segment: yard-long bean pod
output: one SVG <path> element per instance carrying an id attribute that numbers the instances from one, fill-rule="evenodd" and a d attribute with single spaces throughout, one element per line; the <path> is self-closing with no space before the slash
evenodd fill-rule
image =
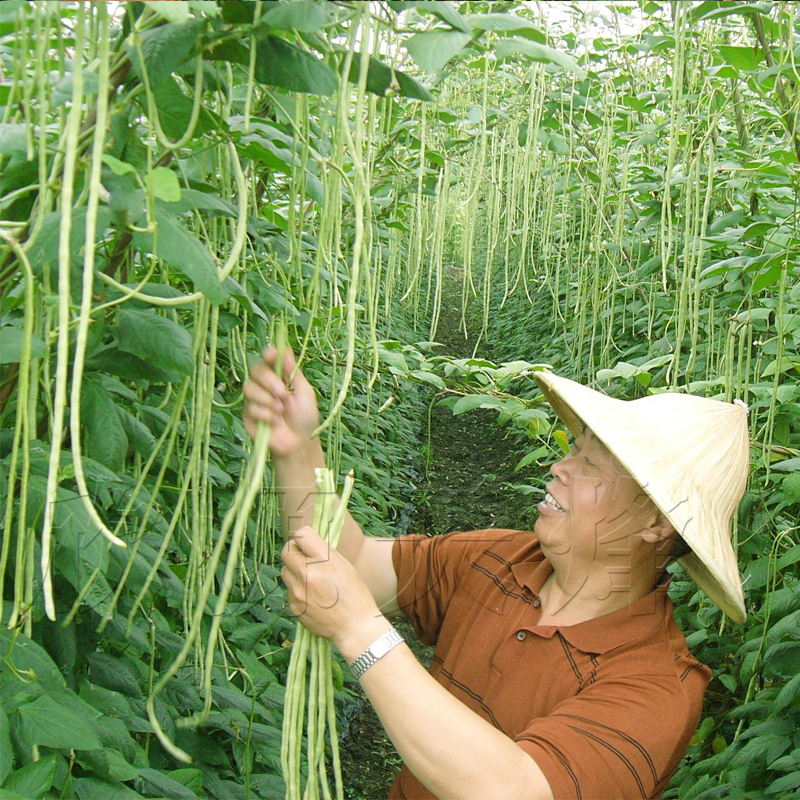
<path id="1" fill-rule="evenodd" d="M 31 437 L 31 419 L 29 402 L 31 350 L 35 316 L 34 297 L 35 292 L 33 271 L 25 252 L 9 233 L 0 231 L 0 237 L 16 255 L 22 268 L 24 276 L 24 312 L 16 413 L 11 456 L 7 476 L 8 485 L 7 492 L 9 498 L 14 498 L 19 453 L 22 446 L 23 466 L 21 501 L 18 510 L 18 519 L 16 543 L 18 568 L 16 572 L 15 599 L 9 619 L 9 627 L 13 628 L 19 616 L 22 597 L 19 593 L 24 581 L 21 570 L 28 537 L 26 522 L 26 493 L 25 488 L 29 471 L 29 444 Z M 5 619 L 3 611 L 4 601 L 3 591 L 12 533 L 14 502 L 7 502 L 4 515 L 2 546 L 0 550 L 0 620 Z"/>
<path id="2" fill-rule="evenodd" d="M 85 358 L 91 310 L 94 277 L 95 249 L 91 244 L 85 248 L 82 282 L 81 304 L 77 329 L 70 398 L 70 436 L 75 476 L 81 498 L 87 513 L 102 535 L 115 545 L 126 547 L 126 543 L 110 531 L 92 503 L 84 472 L 81 442 L 81 396 Z M 94 244 L 97 225 L 102 159 L 108 108 L 109 46 L 108 17 L 106 7 L 101 3 L 97 8 L 97 17 L 100 30 L 97 111 L 91 160 L 91 173 L 89 179 L 89 191 L 85 230 L 85 242 Z"/>
<path id="3" fill-rule="evenodd" d="M 228 536 L 233 528 L 222 586 L 219 594 L 205 658 L 206 668 L 204 672 L 206 701 L 202 713 L 186 720 L 184 724 L 198 723 L 207 716 L 211 699 L 211 689 L 210 684 L 214 650 L 223 611 L 233 584 L 233 572 L 238 559 L 238 549 L 241 544 L 249 514 L 264 477 L 271 428 L 260 422 L 250 459 L 244 477 L 230 507 L 223 518 L 218 538 L 206 568 L 205 578 L 199 591 L 183 646 L 173 662 L 153 688 L 146 705 L 151 724 L 162 745 L 173 757 L 191 764 L 191 756 L 168 739 L 156 716 L 154 703 L 157 696 L 185 662 L 200 633 L 203 615 L 216 577 L 216 570 L 228 541 Z M 282 329 L 278 340 L 277 373 L 279 378 L 282 369 L 285 346 L 285 335 Z"/>
<path id="4" fill-rule="evenodd" d="M 330 646 L 328 642 L 312 634 L 298 621 L 287 677 L 284 712 L 281 760 L 286 786 L 286 800 L 318 800 L 320 783 L 326 800 L 330 797 L 324 763 L 324 742 L 326 725 L 330 737 L 337 800 L 343 800 L 343 789 L 341 777 L 333 700 L 333 686 L 330 668 Z M 342 494 L 335 512 L 336 486 L 333 472 L 328 469 L 316 469 L 316 492 L 313 526 L 333 550 L 337 547 L 354 482 L 353 472 L 346 477 Z M 307 737 L 307 784 L 301 791 L 301 766 L 303 725 L 306 696 L 308 696 Z M 307 660 L 311 653 L 311 669 L 307 687 Z"/>
<path id="5" fill-rule="evenodd" d="M 42 585 L 46 616 L 55 621 L 56 613 L 52 583 L 52 532 L 57 500 L 60 460 L 67 392 L 69 347 L 71 246 L 70 239 L 72 224 L 72 207 L 77 145 L 82 113 L 83 71 L 82 58 L 75 58 L 72 81 L 72 103 L 65 132 L 64 178 L 61 199 L 61 214 L 58 255 L 58 347 L 54 407 L 41 544 L 41 561 Z M 79 3 L 76 16 L 75 51 L 82 54 L 85 32 L 85 8 Z"/>
<path id="6" fill-rule="evenodd" d="M 363 163 L 363 107 L 368 75 L 368 53 L 360 59 L 355 108 L 354 134 L 350 132 L 349 115 L 349 87 L 346 81 L 342 81 L 339 99 L 339 118 L 345 140 L 353 157 L 355 176 L 352 193 L 355 216 L 355 233 L 346 311 L 347 319 L 348 343 L 344 373 L 338 394 L 326 418 L 311 435 L 315 437 L 331 425 L 345 401 L 351 380 L 355 355 L 356 323 L 356 303 L 358 295 L 360 268 L 364 255 L 365 239 L 365 215 L 364 206 L 370 196 Z M 350 46 L 343 67 L 344 74 L 348 74 L 353 59 L 359 25 L 354 24 Z M 369 42 L 370 15 L 367 8 L 363 7 L 361 13 L 361 36 L 363 42 Z"/>

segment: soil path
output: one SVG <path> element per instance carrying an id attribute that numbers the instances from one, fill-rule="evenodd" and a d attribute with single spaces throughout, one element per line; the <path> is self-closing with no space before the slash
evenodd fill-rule
<path id="1" fill-rule="evenodd" d="M 495 422 L 496 412 L 486 409 L 455 416 L 447 408 L 434 408 L 431 423 L 430 458 L 427 473 L 417 491 L 409 532 L 435 536 L 458 530 L 471 530 L 488 527 L 526 529 L 532 524 L 533 504 L 529 496 L 518 493 L 504 484 L 517 482 L 514 467 L 525 453 L 524 439 L 507 428 L 498 428 Z M 370 704 L 365 700 L 361 713 L 350 721 L 348 734 L 343 741 L 341 751 L 346 797 L 360 800 L 384 800 L 402 762 Z M 436 352 L 459 358 L 471 357 L 476 337 L 466 340 L 461 329 L 460 286 L 452 277 L 445 291 L 437 340 L 446 346 Z M 395 620 L 395 624 L 421 663 L 428 667 L 434 649 L 418 642 L 410 622 Z M 492 359 L 491 348 L 481 347 L 478 356 Z"/>

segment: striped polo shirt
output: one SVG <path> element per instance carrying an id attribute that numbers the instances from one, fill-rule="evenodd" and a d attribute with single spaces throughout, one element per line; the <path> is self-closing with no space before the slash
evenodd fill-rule
<path id="1" fill-rule="evenodd" d="M 493 529 L 426 538 L 416 535 L 398 537 L 391 552 L 398 579 L 398 602 L 423 642 L 437 645 L 429 673 L 463 703 L 515 741 L 540 767 L 558 800 L 569 798 L 592 800 L 659 797 L 679 765 L 700 720 L 704 693 L 713 673 L 693 657 L 673 617 L 673 606 L 666 592 L 671 575 L 651 593 L 627 607 L 575 625 L 537 625 L 542 612 L 539 591 L 553 570 L 533 532 Z M 421 800 L 433 797 L 404 764 L 390 791 L 389 799 Z"/>

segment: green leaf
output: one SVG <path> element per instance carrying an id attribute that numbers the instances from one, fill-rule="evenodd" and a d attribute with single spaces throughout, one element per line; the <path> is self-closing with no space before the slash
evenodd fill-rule
<path id="1" fill-rule="evenodd" d="M 45 215 L 39 234 L 28 253 L 28 257 L 34 269 L 41 269 L 41 265 L 54 261 L 58 258 L 58 251 L 60 232 L 61 211 L 56 211 Z M 70 242 L 70 251 L 73 257 L 77 254 L 84 245 L 85 238 L 86 206 L 73 209 Z M 101 240 L 103 233 L 110 223 L 110 212 L 107 208 L 103 207 L 98 210 L 97 231 L 97 241 Z"/>
<path id="2" fill-rule="evenodd" d="M 586 78 L 587 74 L 585 70 L 579 66 L 575 60 L 567 54 L 544 45 L 534 42 L 514 38 L 498 41 L 496 45 L 496 51 L 498 59 L 503 59 L 512 55 L 519 54 L 525 56 L 534 61 L 556 64 L 574 73 L 582 80 Z"/>
<path id="3" fill-rule="evenodd" d="M 10 725 L 5 711 L 0 706 L 0 785 L 2 785 L 12 768 L 13 764 L 14 758 L 10 736 Z"/>
<path id="4" fill-rule="evenodd" d="M 197 794 L 202 793 L 203 789 L 203 774 L 201 770 L 194 768 L 181 768 L 169 771 L 169 777 L 185 786 Z"/>
<path id="5" fill-rule="evenodd" d="M 135 669 L 124 658 L 118 658 L 102 652 L 95 652 L 87 655 L 91 671 L 90 675 L 93 683 L 105 688 L 132 698 L 142 698 L 142 693 Z"/>
<path id="6" fill-rule="evenodd" d="M 782 482 L 781 486 L 782 492 L 787 502 L 791 504 L 800 502 L 800 472 L 796 472 L 785 477 Z"/>
<path id="7" fill-rule="evenodd" d="M 800 695 L 800 673 L 798 673 L 787 682 L 782 688 L 780 692 L 774 701 L 774 705 L 775 711 L 781 711 L 797 699 Z"/>
<path id="8" fill-rule="evenodd" d="M 57 703 L 46 694 L 36 700 L 20 707 L 19 713 L 26 741 L 33 744 L 56 748 L 83 750 L 102 748 L 101 743 L 92 729 L 81 717 Z"/>
<path id="9" fill-rule="evenodd" d="M 422 370 L 412 370 L 409 374 L 410 377 L 433 386 L 440 389 L 445 389 L 446 385 L 443 379 L 435 373 Z"/>
<path id="10" fill-rule="evenodd" d="M 236 217 L 238 213 L 236 206 L 229 201 L 222 198 L 217 195 L 190 189 L 182 188 L 180 201 L 165 204 L 165 208 L 171 213 L 176 214 L 192 210 L 211 211 L 227 216 Z"/>
<path id="11" fill-rule="evenodd" d="M 748 47 L 725 45 L 718 45 L 717 48 L 720 54 L 727 63 L 740 70 L 751 71 L 757 69 L 759 65 L 763 60 L 763 55 L 761 49 L 757 44 L 755 47 Z"/>
<path id="12" fill-rule="evenodd" d="M 170 214 L 163 209 L 157 208 L 156 215 L 158 230 L 155 240 L 153 234 L 136 232 L 133 237 L 134 246 L 141 251 L 154 253 L 190 279 L 199 291 L 206 295 L 213 304 L 219 304 L 225 300 L 226 295 L 218 276 L 217 269 L 211 256 L 199 239 Z"/>
<path id="13" fill-rule="evenodd" d="M 22 327 L 8 325 L 0 328 L 0 364 L 15 363 L 19 363 L 22 351 L 22 346 L 24 339 Z M 45 344 L 43 340 L 36 336 L 31 336 L 31 358 L 37 358 L 43 355 L 45 350 Z"/>
<path id="14" fill-rule="evenodd" d="M 101 159 L 116 175 L 120 176 L 131 173 L 135 174 L 136 170 L 135 167 L 108 154 L 104 154 Z"/>
<path id="15" fill-rule="evenodd" d="M 144 423 L 124 409 L 117 407 L 116 409 L 125 433 L 134 450 L 144 458 L 148 458 L 156 446 L 156 440 L 148 428 Z"/>
<path id="16" fill-rule="evenodd" d="M 502 399 L 489 395 L 469 395 L 458 399 L 452 410 L 453 415 L 458 415 L 479 408 L 501 408 L 503 404 Z"/>
<path id="17" fill-rule="evenodd" d="M 191 117 L 193 103 L 191 99 L 185 95 L 173 78 L 167 76 L 153 92 L 154 99 L 158 110 L 160 124 L 165 134 L 172 139 L 180 139 L 186 131 Z M 228 127 L 226 122 L 203 105 L 201 105 L 197 123 L 193 132 L 193 138 L 212 130 L 227 131 Z"/>
<path id="18" fill-rule="evenodd" d="M 127 762 L 120 752 L 112 748 L 103 748 L 96 750 L 82 751 L 77 759 L 80 764 L 102 779 L 112 781 L 130 781 L 138 777 L 139 770 Z"/>
<path id="19" fill-rule="evenodd" d="M 472 30 L 486 30 L 505 33 L 515 31 L 523 31 L 522 35 L 535 39 L 542 44 L 546 44 L 546 35 L 531 21 L 512 13 L 483 13 L 471 15 L 467 20 Z"/>
<path id="20" fill-rule="evenodd" d="M 158 795 L 171 798 L 173 800 L 197 800 L 197 794 L 189 788 L 173 778 L 169 777 L 163 773 L 151 768 L 139 769 L 139 777 L 152 787 L 156 791 Z"/>
<path id="21" fill-rule="evenodd" d="M 55 663 L 41 646 L 22 634 L 15 634 L 5 629 L 0 629 L 0 660 L 8 661 L 20 672 L 32 671 L 35 679 L 44 686 L 51 686 L 62 687 L 66 686 L 66 681 Z"/>
<path id="22" fill-rule="evenodd" d="M 257 44 L 255 79 L 260 83 L 278 86 L 293 91 L 328 96 L 333 94 L 337 87 L 336 75 L 325 62 L 278 37 L 269 35 Z"/>
<path id="23" fill-rule="evenodd" d="M 468 24 L 468 20 L 461 15 L 454 4 L 445 0 L 422 0 L 419 2 L 412 3 L 408 2 L 402 2 L 395 4 L 395 10 L 402 10 L 413 5 L 419 10 L 429 12 L 448 24 L 453 28 L 469 33 L 470 29 Z"/>
<path id="24" fill-rule="evenodd" d="M 128 449 L 128 441 L 125 431 L 117 413 L 117 407 L 101 384 L 88 376 L 84 382 L 81 398 L 81 408 L 82 424 L 86 434 L 87 455 L 115 472 L 122 472 Z"/>
<path id="25" fill-rule="evenodd" d="M 171 23 L 180 24 L 187 22 L 190 18 L 190 11 L 189 4 L 185 2 L 174 2 L 171 0 L 145 0 L 145 4 Z"/>
<path id="26" fill-rule="evenodd" d="M 433 101 L 433 95 L 423 86 L 404 72 L 393 70 L 387 65 L 370 55 L 367 78 L 367 90 L 380 96 L 385 96 L 390 89 L 397 92 L 402 96 L 425 101 Z M 348 78 L 352 83 L 357 83 L 360 69 L 360 54 L 355 53 L 352 62 Z"/>
<path id="27" fill-rule="evenodd" d="M 24 156 L 27 152 L 27 146 L 26 127 L 24 124 L 8 123 L 0 123 L 0 155 L 8 155 L 16 153 Z"/>
<path id="28" fill-rule="evenodd" d="M 73 786 L 76 800 L 144 800 L 143 796 L 121 783 L 115 783 L 107 782 L 95 777 L 90 777 L 74 779 Z"/>
<path id="29" fill-rule="evenodd" d="M 151 174 L 154 196 L 166 202 L 179 202 L 181 198 L 181 188 L 176 174 L 171 170 L 165 167 L 156 167 Z"/>
<path id="30" fill-rule="evenodd" d="M 455 55 L 471 41 L 471 35 L 460 31 L 442 30 L 431 31 L 415 34 L 405 41 L 405 46 L 418 65 L 427 71 L 434 72 L 439 70 Z"/>
<path id="31" fill-rule="evenodd" d="M 55 82 L 52 87 L 52 103 L 53 107 L 57 107 L 71 101 L 73 92 L 73 76 L 68 74 Z M 98 90 L 98 75 L 94 73 L 84 71 L 83 76 L 82 95 L 96 94 Z"/>
<path id="32" fill-rule="evenodd" d="M 3 785 L 3 789 L 16 793 L 31 800 L 37 800 L 45 795 L 52 786 L 55 775 L 56 763 L 56 755 L 52 754 L 11 773 Z"/>
<path id="33" fill-rule="evenodd" d="M 261 15 L 261 22 L 275 28 L 289 30 L 293 29 L 306 32 L 314 32 L 335 18 L 329 3 L 318 0 L 307 0 L 301 3 L 291 2 L 270 3 L 270 9 Z"/>
<path id="34" fill-rule="evenodd" d="M 123 309 L 119 312 L 116 330 L 120 350 L 131 353 L 146 362 L 190 376 L 194 370 L 194 360 L 191 333 L 168 318 L 153 312 Z"/>
<path id="35" fill-rule="evenodd" d="M 189 56 L 192 52 L 199 34 L 206 24 L 206 20 L 192 20 L 183 24 L 171 23 L 157 27 L 140 34 L 143 64 L 139 57 L 138 50 L 135 46 L 129 46 L 128 51 L 134 73 L 142 81 L 146 70 L 151 89 L 155 89 L 175 71 Z"/>

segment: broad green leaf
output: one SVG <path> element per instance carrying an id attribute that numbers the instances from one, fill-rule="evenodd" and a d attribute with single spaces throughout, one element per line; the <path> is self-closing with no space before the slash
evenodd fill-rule
<path id="1" fill-rule="evenodd" d="M 553 432 L 553 437 L 561 450 L 565 454 L 569 453 L 570 449 L 568 435 L 565 430 L 558 429 Z"/>
<path id="2" fill-rule="evenodd" d="M 534 61 L 556 64 L 574 73 L 582 80 L 586 78 L 587 74 L 572 57 L 558 50 L 539 43 L 512 38 L 498 41 L 496 45 L 496 51 L 498 59 L 503 59 L 513 55 L 522 55 Z"/>
<path id="3" fill-rule="evenodd" d="M 189 788 L 173 778 L 169 777 L 163 773 L 151 768 L 139 769 L 139 777 L 148 784 L 161 796 L 172 798 L 174 800 L 197 800 L 197 794 Z"/>
<path id="4" fill-rule="evenodd" d="M 415 34 L 405 41 L 405 46 L 418 65 L 429 72 L 437 72 L 456 54 L 471 41 L 471 35 L 460 31 L 434 30 L 432 31 Z"/>
<path id="5" fill-rule="evenodd" d="M 397 70 L 393 70 L 387 65 L 370 55 L 367 78 L 367 90 L 381 96 L 385 96 L 390 90 L 410 98 L 428 101 L 435 99 L 428 90 L 407 74 Z M 348 78 L 352 83 L 357 83 L 360 69 L 360 54 L 356 53 L 353 58 Z"/>
<path id="6" fill-rule="evenodd" d="M 500 398 L 487 395 L 469 395 L 461 398 L 453 405 L 452 414 L 457 415 L 479 408 L 502 408 L 503 402 Z"/>
<path id="7" fill-rule="evenodd" d="M 180 200 L 163 205 L 171 213 L 176 214 L 192 210 L 213 211 L 228 216 L 237 216 L 237 208 L 233 203 L 216 195 L 192 189 L 182 188 Z"/>
<path id="8" fill-rule="evenodd" d="M 84 750 L 101 748 L 101 743 L 88 723 L 78 715 L 68 710 L 45 694 L 36 700 L 20 707 L 19 713 L 26 740 L 33 744 L 56 748 Z"/>
<path id="9" fill-rule="evenodd" d="M 174 171 L 164 167 L 157 167 L 152 171 L 151 176 L 155 197 L 166 202 L 178 203 L 181 198 L 181 188 L 177 176 Z M 163 0 L 167 2 L 171 0 Z"/>
<path id="10" fill-rule="evenodd" d="M 177 140 L 184 135 L 188 127 L 192 110 L 192 100 L 186 96 L 172 77 L 167 76 L 153 92 L 159 115 L 159 120 L 164 133 L 169 137 Z M 211 130 L 227 131 L 227 123 L 203 105 L 201 105 L 197 123 L 193 132 L 193 137 L 199 136 Z"/>
<path id="11" fill-rule="evenodd" d="M 128 449 L 128 440 L 116 409 L 116 405 L 101 384 L 97 381 L 89 379 L 84 381 L 81 397 L 81 412 L 83 428 L 86 432 L 87 455 L 115 472 L 122 472 Z"/>
<path id="12" fill-rule="evenodd" d="M 141 687 L 135 670 L 124 657 L 117 657 L 101 652 L 94 652 L 87 655 L 90 668 L 90 677 L 93 683 L 105 688 L 122 694 L 130 698 L 142 698 Z"/>
<path id="13" fill-rule="evenodd" d="M 174 267 L 192 281 L 197 289 L 207 296 L 212 303 L 217 304 L 224 301 L 226 294 L 219 279 L 216 266 L 207 249 L 196 236 L 167 211 L 157 208 L 156 215 L 158 230 L 154 241 L 153 234 L 136 232 L 133 237 L 134 246 L 143 251 L 153 253 Z"/>
<path id="14" fill-rule="evenodd" d="M 40 231 L 27 255 L 35 272 L 40 271 L 43 264 L 57 260 L 60 234 L 61 211 L 56 211 L 45 215 Z M 79 208 L 73 209 L 70 239 L 70 250 L 74 258 L 85 244 L 86 206 Z M 100 241 L 105 230 L 110 224 L 110 210 L 106 207 L 101 207 L 98 212 L 96 240 Z"/>
<path id="15" fill-rule="evenodd" d="M 24 124 L 10 123 L 0 123 L 0 155 L 9 155 L 15 153 L 25 155 L 27 152 L 27 146 L 26 127 Z"/>
<path id="16" fill-rule="evenodd" d="M 128 51 L 135 75 L 141 80 L 146 71 L 151 89 L 155 89 L 190 56 L 200 33 L 206 24 L 206 20 L 191 20 L 182 24 L 171 23 L 151 29 L 140 34 L 143 64 L 139 57 L 138 48 L 132 45 L 128 45 Z"/>
<path id="17" fill-rule="evenodd" d="M 170 771 L 168 776 L 172 779 L 182 784 L 197 794 L 202 793 L 203 789 L 203 774 L 201 770 L 194 768 L 181 768 Z"/>
<path id="18" fill-rule="evenodd" d="M 119 312 L 116 330 L 120 349 L 130 353 L 148 363 L 187 375 L 193 374 L 194 369 L 194 360 L 191 333 L 168 318 L 152 312 L 124 309 Z"/>
<path id="19" fill-rule="evenodd" d="M 255 79 L 260 83 L 277 86 L 297 92 L 328 96 L 333 94 L 337 87 L 336 75 L 325 62 L 278 37 L 270 35 L 258 43 L 255 72 Z"/>
<path id="20" fill-rule="evenodd" d="M 727 63 L 741 70 L 751 71 L 757 69 L 759 65 L 763 60 L 763 55 L 760 46 L 748 47 L 725 45 L 717 45 L 717 49 Z"/>
<path id="21" fill-rule="evenodd" d="M 136 170 L 135 167 L 108 154 L 103 154 L 102 160 L 116 175 L 120 176 L 131 173 L 135 174 Z"/>
<path id="22" fill-rule="evenodd" d="M 797 699 L 800 695 L 800 672 L 791 678 L 782 688 L 774 703 L 775 711 L 781 711 Z"/>
<path id="23" fill-rule="evenodd" d="M 90 776 L 76 779 L 73 782 L 76 800 L 144 800 L 143 796 L 122 783 L 109 782 Z"/>
<path id="24" fill-rule="evenodd" d="M 315 31 L 335 18 L 328 3 L 320 0 L 307 0 L 303 2 L 287 2 L 271 3 L 267 11 L 261 15 L 260 21 L 271 27 L 286 30 L 293 29 L 306 32 Z"/>
<path id="25" fill-rule="evenodd" d="M 8 325 L 0 328 L 0 364 L 17 363 L 21 360 L 22 347 L 24 339 L 22 327 Z M 43 340 L 36 336 L 31 336 L 31 358 L 38 358 L 44 354 L 45 344 Z"/>
<path id="26" fill-rule="evenodd" d="M 31 800 L 37 800 L 45 795 L 52 787 L 56 766 L 56 756 L 53 754 L 40 759 L 11 773 L 3 784 L 3 789 L 20 795 Z"/>
<path id="27" fill-rule="evenodd" d="M 785 499 L 788 503 L 792 504 L 800 502 L 800 472 L 796 472 L 793 474 L 787 475 L 783 480 L 781 484 L 781 489 Z"/>
<path id="28" fill-rule="evenodd" d="M 22 634 L 15 634 L 3 628 L 0 632 L 0 660 L 9 661 L 17 671 L 23 672 L 32 671 L 32 677 L 44 686 L 51 686 L 64 687 L 66 683 L 59 669 L 43 648 L 38 644 Z"/>
<path id="29" fill-rule="evenodd" d="M 129 442 L 133 447 L 135 451 L 145 458 L 148 458 L 153 451 L 156 445 L 156 441 L 149 428 L 137 418 L 124 409 L 117 407 L 116 409 L 125 433 Z"/>
<path id="30" fill-rule="evenodd" d="M 542 44 L 546 44 L 546 35 L 531 21 L 512 13 L 481 13 L 472 15 L 466 19 L 473 30 L 487 30 L 495 32 L 528 31 Z"/>
<path id="31" fill-rule="evenodd" d="M 768 2 L 754 2 L 744 3 L 728 2 L 724 0 L 711 0 L 708 2 L 703 2 L 699 6 L 692 10 L 691 14 L 696 21 L 703 19 L 709 20 L 739 14 L 757 14 L 768 15 L 772 7 L 772 3 Z"/>
<path id="32" fill-rule="evenodd" d="M 189 4 L 185 2 L 174 2 L 171 0 L 145 0 L 145 4 L 171 23 L 180 24 L 187 22 L 190 18 L 190 11 Z"/>
<path id="33" fill-rule="evenodd" d="M 10 735 L 10 727 L 8 718 L 6 713 L 0 706 L 0 785 L 2 785 L 13 766 L 14 758 Z"/>
<path id="34" fill-rule="evenodd" d="M 52 89 L 52 101 L 53 107 L 57 107 L 71 101 L 73 92 L 73 76 L 69 74 L 54 82 Z M 92 94 L 96 94 L 98 90 L 98 75 L 94 73 L 84 71 L 83 76 L 82 95 Z"/>
<path id="35" fill-rule="evenodd" d="M 409 376 L 417 380 L 427 383 L 440 389 L 444 389 L 446 385 L 443 379 L 435 373 L 422 370 L 414 370 L 409 373 Z"/>
<path id="36" fill-rule="evenodd" d="M 419 2 L 411 3 L 401 2 L 396 5 L 397 10 L 401 10 L 412 5 L 421 11 L 426 11 L 431 13 L 448 24 L 453 28 L 467 33 L 471 32 L 467 21 L 459 12 L 454 4 L 445 0 L 422 0 Z"/>
<path id="37" fill-rule="evenodd" d="M 97 750 L 89 750 L 81 751 L 77 759 L 79 763 L 99 778 L 110 781 L 131 781 L 138 777 L 138 769 L 127 762 L 120 752 L 112 748 L 102 748 Z"/>

